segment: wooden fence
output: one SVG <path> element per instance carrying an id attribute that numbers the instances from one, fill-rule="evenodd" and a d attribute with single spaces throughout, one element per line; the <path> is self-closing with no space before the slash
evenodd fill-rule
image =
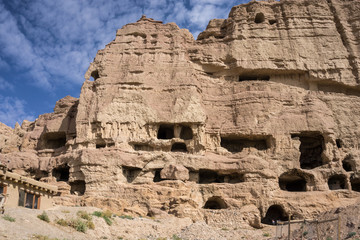
<path id="1" fill-rule="evenodd" d="M 340 226 L 341 220 L 340 216 L 331 219 L 323 220 L 313 219 L 315 220 L 290 220 L 290 215 L 288 221 L 277 221 L 276 225 L 276 239 L 299 239 L 303 240 L 308 239 L 314 239 L 319 240 L 326 239 L 324 235 L 320 230 L 320 228 L 328 223 L 335 222 L 336 220 L 337 224 L 336 229 L 337 229 L 335 238 L 329 238 L 334 239 L 340 240 L 341 234 L 341 230 Z M 291 235 L 295 233 L 294 232 L 298 233 L 296 237 Z"/>

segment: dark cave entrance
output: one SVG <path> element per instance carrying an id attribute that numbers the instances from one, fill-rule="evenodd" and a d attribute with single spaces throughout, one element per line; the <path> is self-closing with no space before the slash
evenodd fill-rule
<path id="1" fill-rule="evenodd" d="M 345 189 L 346 187 L 346 176 L 344 175 L 337 175 L 339 174 L 331 176 L 328 180 L 328 185 L 330 190 L 334 190 Z"/>
<path id="2" fill-rule="evenodd" d="M 353 191 L 360 192 L 360 178 L 351 178 L 351 186 Z"/>
<path id="3" fill-rule="evenodd" d="M 230 152 L 235 153 L 243 151 L 244 148 L 254 148 L 258 150 L 265 150 L 269 148 L 268 144 L 268 140 L 266 137 L 253 139 L 252 138 L 238 137 L 234 136 L 231 136 L 227 137 L 221 137 L 221 147 L 222 147 L 226 149 Z"/>
<path id="4" fill-rule="evenodd" d="M 227 208 L 227 204 L 226 203 L 222 198 L 218 197 L 210 197 L 206 202 L 203 208 L 206 209 L 212 209 L 214 210 L 225 209 Z"/>
<path id="5" fill-rule="evenodd" d="M 174 138 L 174 126 L 172 125 L 160 125 L 158 130 L 157 137 L 159 139 L 170 139 Z"/>
<path id="6" fill-rule="evenodd" d="M 283 190 L 293 192 L 302 192 L 306 191 L 306 187 L 307 183 L 304 177 L 299 175 L 295 173 L 294 174 L 288 173 L 283 173 L 279 178 L 279 185 L 281 190 Z"/>
<path id="7" fill-rule="evenodd" d="M 180 138 L 184 140 L 189 140 L 193 138 L 193 132 L 191 128 L 187 126 L 182 126 L 180 134 Z"/>
<path id="8" fill-rule="evenodd" d="M 86 184 L 84 180 L 77 180 L 73 182 L 71 182 L 69 183 L 71 188 L 70 191 L 71 194 L 75 194 L 80 195 L 78 196 L 84 195 L 84 194 L 86 190 Z"/>
<path id="9" fill-rule="evenodd" d="M 69 171 L 70 167 L 66 164 L 59 166 L 53 169 L 52 172 L 52 176 L 56 178 L 56 181 L 62 181 L 67 182 L 69 179 Z"/>
<path id="10" fill-rule="evenodd" d="M 291 137 L 294 138 L 299 138 L 301 144 L 300 145 L 300 153 L 301 151 L 300 160 L 300 167 L 303 169 L 312 169 L 317 167 L 323 165 L 322 156 L 321 157 L 323 150 L 324 143 L 324 139 L 322 135 L 318 133 L 312 132 L 305 132 L 307 133 L 296 134 L 292 134 Z"/>
<path id="11" fill-rule="evenodd" d="M 141 171 L 141 169 L 140 168 L 132 167 L 122 166 L 122 172 L 123 174 L 126 178 L 128 183 L 132 183 L 140 173 Z"/>
<path id="12" fill-rule="evenodd" d="M 187 149 L 187 148 L 185 143 L 174 143 L 171 148 L 171 152 L 188 152 Z"/>
<path id="13" fill-rule="evenodd" d="M 44 133 L 43 136 L 44 149 L 57 149 L 65 146 L 66 144 L 66 133 L 64 132 L 47 132 L 49 133 Z"/>
<path id="14" fill-rule="evenodd" d="M 269 207 L 264 218 L 263 218 L 261 222 L 264 224 L 272 225 L 273 223 L 273 221 L 287 221 L 288 219 L 288 217 L 286 213 L 283 208 L 279 205 L 273 205 Z"/>
<path id="15" fill-rule="evenodd" d="M 260 12 L 261 13 L 258 13 L 256 14 L 254 22 L 257 24 L 261 23 L 265 21 L 265 15 L 264 14 Z"/>

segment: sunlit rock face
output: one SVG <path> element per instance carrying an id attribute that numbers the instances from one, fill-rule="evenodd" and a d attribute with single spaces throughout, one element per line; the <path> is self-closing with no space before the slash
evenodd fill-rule
<path id="1" fill-rule="evenodd" d="M 278 1 L 255 1 L 233 7 L 228 18 L 211 20 L 206 30 L 195 41 L 188 30 L 181 29 L 174 23 L 165 24 L 143 16 L 139 21 L 124 26 L 117 31 L 115 39 L 97 54 L 86 73 L 79 100 L 69 96 L 57 102 L 53 113 L 41 115 L 35 122 L 26 122 L 12 130 L 0 124 L 0 141 L 1 159 L 14 171 L 58 185 L 60 190 L 57 203 L 67 205 L 89 205 L 108 208 L 120 213 L 154 216 L 168 214 L 205 221 L 214 225 L 247 223 L 256 228 L 274 220 L 285 220 L 290 214 L 294 218 L 309 218 L 324 210 L 354 203 L 360 195 L 360 176 L 356 174 L 360 166 L 360 109 L 359 50 L 360 38 L 359 1 L 321 0 L 282 0 Z"/>

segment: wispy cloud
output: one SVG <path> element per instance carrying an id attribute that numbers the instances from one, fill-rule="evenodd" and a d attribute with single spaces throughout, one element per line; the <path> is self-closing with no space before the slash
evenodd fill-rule
<path id="1" fill-rule="evenodd" d="M 10 83 L 1 77 L 0 78 L 0 90 L 10 91 L 14 90 L 14 86 Z"/>
<path id="2" fill-rule="evenodd" d="M 30 121 L 34 121 L 32 120 L 36 119 L 25 110 L 26 106 L 26 102 L 23 101 L 15 97 L 4 97 L 0 95 L 0 122 L 1 122 L 9 126 L 14 127 L 16 121 L 17 122 L 21 124 L 24 119 L 26 119 Z"/>

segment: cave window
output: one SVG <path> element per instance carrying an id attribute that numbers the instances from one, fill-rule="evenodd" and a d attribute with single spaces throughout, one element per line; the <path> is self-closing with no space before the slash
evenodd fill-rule
<path id="1" fill-rule="evenodd" d="M 255 18 L 254 22 L 258 24 L 261 23 L 265 21 L 265 15 L 262 13 L 257 13 L 255 17 Z"/>
<path id="2" fill-rule="evenodd" d="M 96 148 L 98 149 L 107 147 L 106 146 L 106 142 L 102 139 L 98 139 L 96 142 Z"/>
<path id="3" fill-rule="evenodd" d="M 67 182 L 69 179 L 69 171 L 70 167 L 66 164 L 65 165 L 59 166 L 53 169 L 52 172 L 52 176 L 56 178 L 56 181 L 63 181 Z"/>
<path id="4" fill-rule="evenodd" d="M 55 149 L 60 148 L 65 146 L 66 142 L 66 133 L 64 132 L 47 132 L 49 133 L 44 133 L 43 137 L 44 145 L 45 149 Z"/>
<path id="5" fill-rule="evenodd" d="M 132 183 L 140 173 L 142 169 L 134 167 L 130 167 L 122 166 L 122 170 L 123 174 L 126 178 L 128 183 Z"/>
<path id="6" fill-rule="evenodd" d="M 180 138 L 184 140 L 189 140 L 193 138 L 193 132 L 191 128 L 187 126 L 182 126 L 180 134 Z"/>
<path id="7" fill-rule="evenodd" d="M 346 185 L 346 177 L 343 175 L 332 175 L 328 180 L 328 185 L 330 190 L 334 190 L 345 189 Z"/>
<path id="8" fill-rule="evenodd" d="M 306 185 L 307 183 L 304 177 L 300 176 L 295 173 L 294 174 L 288 173 L 283 173 L 279 178 L 279 185 L 281 190 L 283 190 L 293 192 L 297 192 L 306 191 Z"/>
<path id="9" fill-rule="evenodd" d="M 340 139 L 336 139 L 336 145 L 338 148 L 342 148 L 343 144 L 342 140 Z"/>
<path id="10" fill-rule="evenodd" d="M 300 167 L 303 169 L 312 169 L 317 167 L 323 165 L 322 156 L 323 148 L 324 144 L 324 140 L 323 136 L 318 133 L 303 133 L 299 134 L 292 134 L 291 137 L 294 138 L 299 138 L 301 144 L 300 145 Z"/>
<path id="11" fill-rule="evenodd" d="M 226 203 L 222 198 L 218 197 L 210 197 L 206 202 L 203 208 L 206 209 L 212 209 L 214 210 L 225 209 L 227 208 L 227 204 Z"/>
<path id="12" fill-rule="evenodd" d="M 272 225 L 273 223 L 273 221 L 287 221 L 288 219 L 288 217 L 286 213 L 282 207 L 278 205 L 273 205 L 269 207 L 264 218 L 263 218 L 261 222 L 264 224 Z"/>
<path id="13" fill-rule="evenodd" d="M 187 152 L 187 148 L 185 143 L 174 143 L 171 148 L 171 151 L 174 152 Z"/>
<path id="14" fill-rule="evenodd" d="M 239 137 L 233 137 L 229 136 L 231 137 L 221 137 L 221 147 L 222 147 L 233 153 L 241 152 L 244 148 L 254 148 L 258 150 L 265 150 L 269 148 L 268 143 L 266 137 L 264 138 L 253 139 L 249 138 Z"/>
<path id="15" fill-rule="evenodd" d="M 69 183 L 71 188 L 70 190 L 71 194 L 75 194 L 80 195 L 78 196 L 84 195 L 84 194 L 86 190 L 86 185 L 84 180 L 77 180 L 73 182 L 71 182 Z"/>
<path id="16" fill-rule="evenodd" d="M 224 176 L 219 175 L 217 172 L 210 170 L 205 170 L 201 169 L 200 171 L 199 169 L 199 183 L 201 184 L 218 183 L 224 183 Z"/>
<path id="17" fill-rule="evenodd" d="M 269 22 L 270 25 L 272 25 L 276 23 L 277 21 L 274 19 L 270 19 Z"/>
<path id="18" fill-rule="evenodd" d="M 233 184 L 238 183 L 244 182 L 244 174 L 234 173 L 230 174 L 224 175 L 224 182 Z"/>
<path id="19" fill-rule="evenodd" d="M 160 139 L 170 139 L 174 138 L 174 126 L 170 125 L 160 125 L 159 129 L 158 130 L 157 138 Z"/>
<path id="20" fill-rule="evenodd" d="M 351 186 L 353 191 L 355 191 L 360 192 L 360 178 L 351 178 Z"/>
<path id="21" fill-rule="evenodd" d="M 95 80 L 96 80 L 100 77 L 99 76 L 98 70 L 95 70 L 91 72 L 91 77 Z"/>
<path id="22" fill-rule="evenodd" d="M 342 162 L 343 169 L 348 172 L 353 171 L 354 171 L 355 167 L 354 169 L 354 162 L 348 159 L 344 159 Z"/>
<path id="23" fill-rule="evenodd" d="M 153 183 L 154 182 L 159 182 L 163 180 L 161 177 L 161 174 L 160 173 L 162 169 L 156 169 L 154 173 Z"/>
<path id="24" fill-rule="evenodd" d="M 239 76 L 239 82 L 248 81 L 268 81 L 270 80 L 270 76 L 268 75 L 258 75 L 248 74 L 244 74 Z"/>

